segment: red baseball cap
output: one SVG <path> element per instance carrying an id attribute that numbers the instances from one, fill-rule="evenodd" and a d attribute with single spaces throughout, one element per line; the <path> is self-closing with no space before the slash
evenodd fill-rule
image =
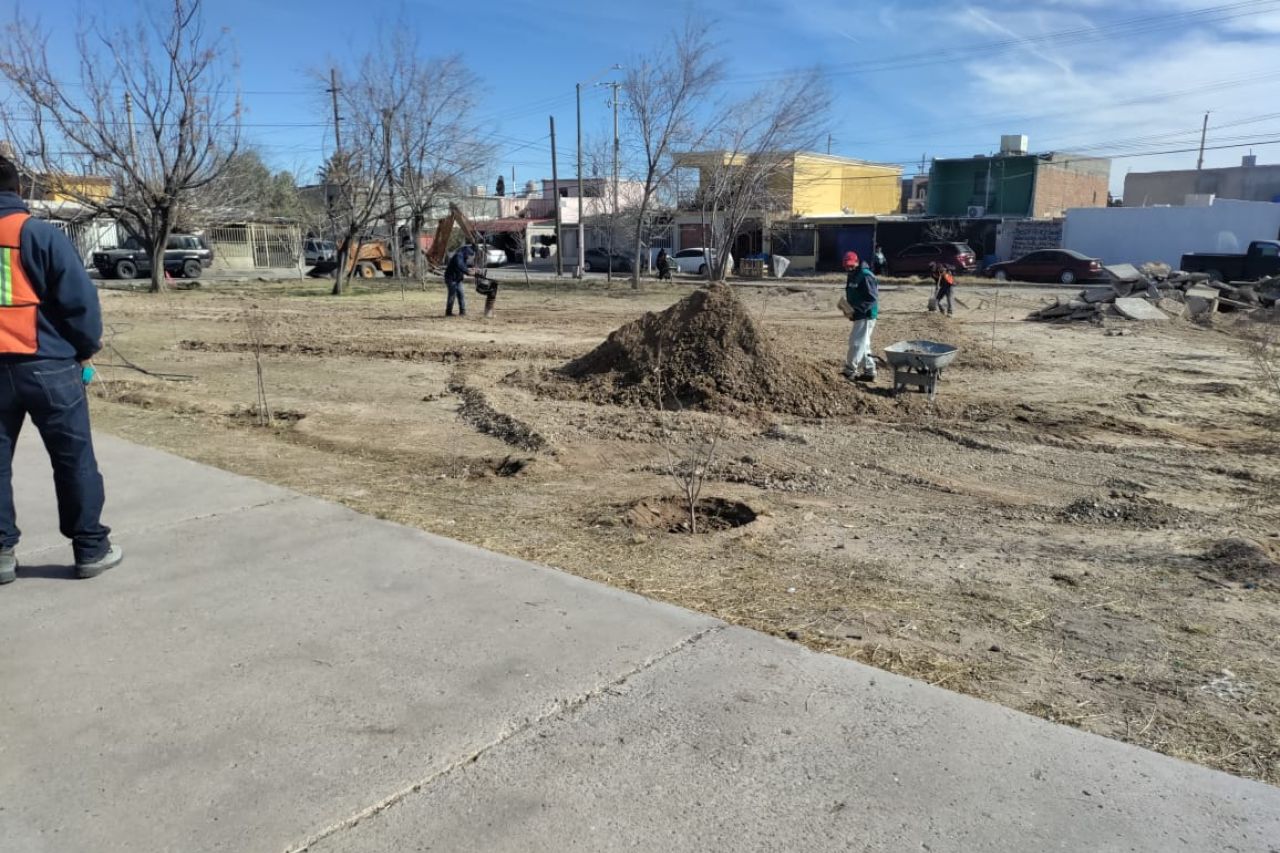
<path id="1" fill-rule="evenodd" d="M 844 257 L 844 268 L 847 270 L 855 269 L 859 266 L 860 260 L 858 254 L 853 251 L 848 251 Z"/>

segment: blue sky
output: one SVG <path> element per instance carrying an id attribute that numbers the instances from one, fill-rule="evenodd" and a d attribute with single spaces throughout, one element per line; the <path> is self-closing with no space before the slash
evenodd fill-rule
<path id="1" fill-rule="evenodd" d="M 817 64 L 830 71 L 832 153 L 902 164 L 912 173 L 923 157 L 971 155 L 993 151 L 1002 133 L 1026 133 L 1033 149 L 1125 155 L 1114 160 L 1112 185 L 1119 192 L 1126 171 L 1194 167 L 1196 153 L 1151 154 L 1196 146 L 1204 111 L 1211 111 L 1209 145 L 1252 145 L 1261 162 L 1280 162 L 1280 126 L 1280 109 L 1272 109 L 1280 68 L 1280 0 L 983 0 L 971 3 L 924 0 L 649 0 L 642 2 L 495 0 L 460 18 L 461 4 L 409 0 L 353 6 L 338 0 L 207 0 L 208 23 L 227 28 L 238 55 L 240 85 L 246 93 L 245 137 L 275 166 L 310 176 L 333 144 L 326 99 L 312 72 L 351 62 L 393 27 L 415 28 L 425 54 L 463 53 L 482 82 L 481 116 L 499 151 L 493 171 L 516 172 L 518 183 L 551 175 L 546 116 L 556 114 L 562 172 L 573 168 L 574 82 L 598 77 L 614 63 L 629 64 L 668 38 L 689 12 L 708 20 L 727 60 L 734 93 L 744 96 L 785 71 Z M 23 5 L 51 30 L 51 49 L 71 53 L 75 23 L 86 12 L 100 16 L 123 5 L 99 0 L 46 0 Z M 604 137 L 610 126 L 606 90 L 588 87 L 583 102 L 585 133 Z M 1210 150 L 1206 165 L 1235 165 L 1249 147 Z M 5 19 L 12 16 L 15 0 L 0 0 Z"/>

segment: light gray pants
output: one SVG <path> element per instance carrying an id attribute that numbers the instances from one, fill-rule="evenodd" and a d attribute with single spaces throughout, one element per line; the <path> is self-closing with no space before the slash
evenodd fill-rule
<path id="1" fill-rule="evenodd" d="M 876 372 L 876 366 L 871 353 L 871 338 L 876 323 L 876 319 L 854 320 L 849 340 L 848 353 L 844 369 L 844 373 L 855 374 L 862 372 L 874 376 Z"/>

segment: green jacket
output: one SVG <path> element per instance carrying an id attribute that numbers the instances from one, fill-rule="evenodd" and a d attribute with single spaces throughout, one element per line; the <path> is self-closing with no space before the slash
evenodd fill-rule
<path id="1" fill-rule="evenodd" d="M 849 272 L 846 285 L 845 298 L 853 310 L 853 320 L 877 319 L 879 311 L 879 301 L 878 280 L 864 263 L 856 269 Z"/>

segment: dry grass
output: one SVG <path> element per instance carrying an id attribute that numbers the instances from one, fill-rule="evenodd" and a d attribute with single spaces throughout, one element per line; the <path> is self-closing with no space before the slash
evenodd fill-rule
<path id="1" fill-rule="evenodd" d="M 623 516 L 639 500 L 670 494 L 660 424 L 652 412 L 541 398 L 505 377 L 518 369 L 555 366 L 642 312 L 667 307 L 682 290 L 504 287 L 495 319 L 444 323 L 441 295 L 372 290 L 341 299 L 322 298 L 323 284 L 247 285 L 212 292 L 106 298 L 121 356 L 152 372 L 194 376 L 193 382 L 170 382 L 107 362 L 95 391 L 96 422 L 118 434 L 401 522 L 548 565 L 887 670 L 1245 776 L 1280 783 L 1280 591 L 1202 559 L 1213 543 L 1231 535 L 1269 542 L 1278 502 L 1266 497 L 1280 480 L 1269 415 L 1275 407 L 1234 337 L 1183 325 L 1112 339 L 1099 330 L 1051 329 L 1021 322 L 1028 295 L 1001 293 L 996 346 L 989 344 L 993 304 L 960 312 L 952 324 L 924 313 L 925 290 L 888 294 L 880 347 L 901 336 L 958 341 L 962 359 L 945 377 L 938 405 L 881 400 L 864 417 L 727 419 L 704 492 L 750 504 L 762 517 L 746 528 L 694 537 L 635 530 Z M 846 329 L 830 296 L 763 291 L 745 297 L 778 347 L 836 370 Z M 461 388 L 483 396 L 485 424 L 511 417 L 546 439 L 546 447 L 516 447 L 467 416 Z M 255 397 L 259 362 L 269 383 L 275 425 L 259 430 L 243 412 Z M 1063 509 L 1084 497 L 1102 507 L 1155 507 L 1119 520 L 1064 516 Z M 244 296 L 251 295 L 263 318 L 260 362 L 245 345 Z M 1238 694 L 1205 691 L 1225 669 L 1250 687 Z M 1144 414 L 1129 396 L 1137 386 L 1147 395 Z"/>

